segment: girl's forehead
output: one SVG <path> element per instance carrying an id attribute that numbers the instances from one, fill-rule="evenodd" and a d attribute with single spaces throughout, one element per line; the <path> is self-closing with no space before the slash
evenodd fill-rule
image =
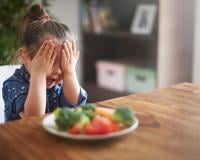
<path id="1" fill-rule="evenodd" d="M 60 50 L 62 47 L 62 43 L 63 45 L 64 40 L 59 40 L 52 36 L 47 34 L 48 35 L 45 35 L 42 39 L 42 43 L 46 40 L 52 40 L 55 46 L 56 51 L 57 50 Z"/>

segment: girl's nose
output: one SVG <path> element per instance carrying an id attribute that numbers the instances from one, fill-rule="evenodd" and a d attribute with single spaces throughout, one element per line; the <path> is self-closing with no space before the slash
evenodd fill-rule
<path id="1" fill-rule="evenodd" d="M 53 69 L 53 73 L 52 74 L 58 75 L 62 74 L 62 71 L 60 67 L 57 67 Z"/>
<path id="2" fill-rule="evenodd" d="M 61 74 L 56 73 L 52 73 L 49 77 L 51 79 L 52 79 L 57 83 L 61 81 L 62 79 L 63 81 L 63 75 Z"/>
<path id="3" fill-rule="evenodd" d="M 59 81 L 63 79 L 62 71 L 60 67 L 56 67 L 58 68 L 54 68 L 52 74 L 52 78 L 53 78 L 57 81 Z"/>

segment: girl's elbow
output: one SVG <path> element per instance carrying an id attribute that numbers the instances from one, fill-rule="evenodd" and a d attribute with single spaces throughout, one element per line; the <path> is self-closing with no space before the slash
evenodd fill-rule
<path id="1" fill-rule="evenodd" d="M 27 118 L 35 116 L 41 116 L 45 114 L 46 113 L 42 111 L 28 110 L 23 110 L 25 111 L 21 112 L 20 117 L 23 118 Z"/>

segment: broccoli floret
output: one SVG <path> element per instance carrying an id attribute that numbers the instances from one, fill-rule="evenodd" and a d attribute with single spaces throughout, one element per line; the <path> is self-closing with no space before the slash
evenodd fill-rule
<path id="1" fill-rule="evenodd" d="M 88 103 L 81 108 L 85 111 L 86 110 L 95 111 L 96 107 L 95 105 Z"/>
<path id="2" fill-rule="evenodd" d="M 80 108 L 76 108 L 72 111 L 71 122 L 72 125 L 79 121 L 80 121 L 81 118 L 83 114 L 82 109 L 83 108 L 78 107 Z"/>
<path id="3" fill-rule="evenodd" d="M 71 125 L 71 121 L 70 120 L 72 116 L 72 112 L 69 108 L 65 107 L 61 108 L 57 108 L 54 112 L 55 118 L 55 122 L 60 130 L 64 130 L 68 129 Z"/>
<path id="4" fill-rule="evenodd" d="M 73 126 L 75 124 L 79 124 L 77 125 L 83 126 L 88 123 L 89 123 L 92 118 L 94 117 L 95 113 L 96 106 L 91 104 L 87 104 L 84 106 L 72 109 L 68 108 L 69 107 L 57 108 L 54 112 L 55 118 L 55 122 L 56 124 L 60 130 L 66 130 Z"/>
<path id="5" fill-rule="evenodd" d="M 88 119 L 92 119 L 94 117 L 95 113 L 96 106 L 92 104 L 86 104 L 86 105 L 82 107 L 83 113 L 88 117 L 90 118 Z"/>
<path id="6" fill-rule="evenodd" d="M 67 130 L 65 129 L 70 128 L 68 127 L 69 125 L 68 120 L 67 120 L 62 117 L 57 117 L 55 120 L 56 126 L 57 124 L 58 129 L 63 130 Z"/>
<path id="7" fill-rule="evenodd" d="M 84 110 L 84 113 L 90 120 L 95 116 L 95 112 L 90 110 L 86 110 L 85 112 Z"/>
<path id="8" fill-rule="evenodd" d="M 86 115 L 85 111 L 89 112 L 90 110 L 83 111 L 82 108 L 78 108 L 72 109 L 65 107 L 61 108 L 57 108 L 54 112 L 55 118 L 55 122 L 58 127 L 58 129 L 62 130 L 66 130 L 73 126 L 75 124 L 79 124 L 77 125 L 83 126 L 88 123 L 89 123 L 90 119 L 88 115 Z"/>
<path id="9" fill-rule="evenodd" d="M 54 117 L 58 117 L 61 111 L 61 109 L 62 108 L 58 107 L 53 111 L 53 114 L 56 116 Z"/>
<path id="10" fill-rule="evenodd" d="M 134 114 L 132 110 L 130 108 L 126 107 L 121 107 L 117 108 L 113 114 L 112 120 L 113 119 L 115 121 L 119 122 L 127 126 L 131 126 L 134 122 Z"/>

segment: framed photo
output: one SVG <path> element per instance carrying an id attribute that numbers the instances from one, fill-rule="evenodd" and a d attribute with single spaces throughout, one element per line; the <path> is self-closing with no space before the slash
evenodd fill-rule
<path id="1" fill-rule="evenodd" d="M 152 31 L 156 15 L 157 7 L 157 6 L 153 4 L 141 4 L 137 6 L 135 15 L 133 21 L 131 25 L 130 32 L 134 34 L 150 34 Z"/>

